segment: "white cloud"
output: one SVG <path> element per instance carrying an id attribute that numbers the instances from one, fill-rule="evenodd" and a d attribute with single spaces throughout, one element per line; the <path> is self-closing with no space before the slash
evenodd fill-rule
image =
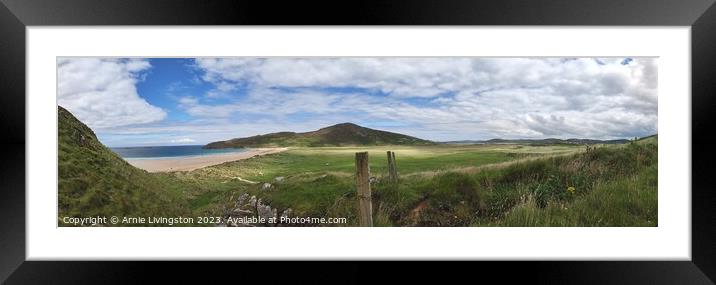
<path id="1" fill-rule="evenodd" d="M 249 59 L 230 59 L 207 58 L 196 60 L 197 66 L 205 72 L 204 79 L 220 86 L 230 83 L 245 82 L 252 86 L 267 87 L 354 87 L 378 90 L 398 96 L 413 97 L 430 97 L 453 89 L 454 80 L 470 71 L 471 59 L 413 58 L 291 58 Z"/>
<path id="2" fill-rule="evenodd" d="M 85 72 L 65 72 L 67 85 L 61 88 L 60 102 L 72 102 L 70 110 L 83 120 L 106 128 L 102 134 L 117 144 L 127 144 L 139 136 L 157 142 L 190 138 L 202 143 L 280 131 L 310 131 L 336 123 L 349 122 L 438 141 L 447 140 L 503 138 L 590 138 L 609 139 L 647 135 L 657 132 L 658 73 L 657 59 L 637 58 L 623 66 L 623 58 L 579 59 L 537 58 L 326 58 L 215 59 L 196 59 L 195 67 L 200 70 L 201 79 L 213 86 L 207 93 L 176 95 L 179 110 L 191 116 L 192 120 L 155 123 L 166 115 L 162 110 L 150 105 L 136 94 L 137 76 L 149 67 L 146 61 L 121 61 L 77 62 L 75 69 Z M 128 102 L 141 106 L 123 110 Z M 123 122 L 124 128 L 109 128 L 120 125 L 115 122 Z M 132 127 L 125 125 L 155 122 Z M 103 74 L 97 78 L 90 74 Z"/>
<path id="3" fill-rule="evenodd" d="M 80 120 L 94 129 L 101 129 L 160 121 L 166 117 L 166 112 L 160 108 L 152 105 L 138 95 L 136 85 L 142 72 L 151 67 L 148 61 L 136 59 L 63 58 L 59 58 L 58 63 L 58 104 L 71 112 Z"/>
<path id="4" fill-rule="evenodd" d="M 235 114 L 264 114 L 289 117 L 302 113 L 327 120 L 346 114 L 355 113 L 360 115 L 347 117 L 355 121 L 374 122 L 387 120 L 401 122 L 402 127 L 392 127 L 394 131 L 422 135 L 426 138 L 439 140 L 460 139 L 483 139 L 495 137 L 523 138 L 532 137 L 564 137 L 619 138 L 657 133 L 657 60 L 652 58 L 635 58 L 627 64 L 622 64 L 624 58 L 584 58 L 572 59 L 550 58 L 313 58 L 219 59 L 196 59 L 196 66 L 204 72 L 203 80 L 215 84 L 216 90 L 227 89 L 229 84 L 250 86 L 248 96 L 223 105 L 205 105 L 198 100 L 186 111 L 193 115 L 211 117 L 229 117 Z M 325 91 L 330 87 L 358 89 L 347 93 Z M 388 96 L 373 96 L 375 91 L 382 92 Z"/>

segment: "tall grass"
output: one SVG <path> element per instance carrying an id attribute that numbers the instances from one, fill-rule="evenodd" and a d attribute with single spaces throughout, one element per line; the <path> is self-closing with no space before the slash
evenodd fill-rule
<path id="1" fill-rule="evenodd" d="M 615 180 L 600 180 L 596 182 L 592 190 L 577 199 L 563 203 L 551 202 L 545 207 L 540 207 L 531 196 L 506 214 L 504 218 L 491 221 L 485 225 L 502 226 L 658 226 L 657 205 L 657 167 L 654 165 L 635 175 L 619 177 Z"/>
<path id="2" fill-rule="evenodd" d="M 657 144 L 630 144 L 618 147 L 600 148 L 584 153 L 517 163 L 503 168 L 487 168 L 475 173 L 462 173 L 448 172 L 429 178 L 404 182 L 393 190 L 384 185 L 377 185 L 377 202 L 394 204 L 393 225 L 445 226 L 657 226 Z M 414 218 L 417 205 L 421 205 L 419 219 Z"/>
<path id="3" fill-rule="evenodd" d="M 587 152 L 515 161 L 506 165 L 480 167 L 469 171 L 440 170 L 431 175 L 404 175 L 396 185 L 380 178 L 380 168 L 372 168 L 378 179 L 372 184 L 374 225 L 379 226 L 657 226 L 657 145 L 655 139 L 652 143 L 638 143 L 595 148 Z M 357 206 L 353 175 L 338 171 L 325 174 L 311 172 L 297 173 L 274 185 L 271 191 L 260 191 L 260 185 L 248 186 L 246 191 L 263 199 L 275 207 L 284 208 L 291 207 L 296 215 L 310 216 L 345 217 L 349 220 L 348 226 L 356 226 Z M 317 163 L 307 164 L 306 169 L 318 168 Z"/>
<path id="4" fill-rule="evenodd" d="M 167 175 L 159 174 L 153 175 L 133 167 L 99 142 L 93 132 L 60 106 L 58 112 L 59 127 L 58 134 L 58 217 L 61 222 L 61 217 L 120 216 L 136 217 L 141 216 L 159 216 L 168 217 L 192 214 L 185 193 L 186 185 Z"/>

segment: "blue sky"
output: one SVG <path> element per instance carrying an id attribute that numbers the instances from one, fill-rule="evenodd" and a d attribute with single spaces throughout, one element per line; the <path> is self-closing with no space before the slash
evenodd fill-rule
<path id="1" fill-rule="evenodd" d="M 587 138 L 608 139 L 650 135 L 657 132 L 657 60 L 652 58 L 438 58 L 151 58 L 147 59 L 95 58 L 58 58 L 58 102 L 95 131 L 102 142 L 112 147 L 125 146 L 203 144 L 213 141 L 280 131 L 309 131 L 334 124 L 347 122 L 437 141 L 503 138 Z"/>

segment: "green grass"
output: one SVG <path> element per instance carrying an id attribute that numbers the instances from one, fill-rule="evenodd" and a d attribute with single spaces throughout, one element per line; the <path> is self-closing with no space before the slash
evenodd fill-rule
<path id="1" fill-rule="evenodd" d="M 178 172 L 173 175 L 180 180 L 195 185 L 197 201 L 192 201 L 192 207 L 196 210 L 204 210 L 212 207 L 212 203 L 218 202 L 234 193 L 247 191 L 253 194 L 263 195 L 274 204 L 281 207 L 293 207 L 308 214 L 325 213 L 327 204 L 348 193 L 354 192 L 355 152 L 369 151 L 371 174 L 380 178 L 387 175 L 387 150 L 396 151 L 397 163 L 400 174 L 404 176 L 429 174 L 437 172 L 448 172 L 455 169 L 482 166 L 549 154 L 570 153 L 578 151 L 581 147 L 571 146 L 541 147 L 531 147 L 511 145 L 499 145 L 445 146 L 405 146 L 292 148 L 285 152 L 226 163 L 189 172 Z M 263 182 L 274 183 L 277 176 L 286 179 L 277 185 L 278 193 L 262 194 L 258 190 Z M 253 185 L 232 178 L 236 177 L 261 183 Z M 210 195 L 203 191 L 215 192 Z"/>
<path id="2" fill-rule="evenodd" d="M 58 218 L 66 217 L 115 216 L 175 216 L 192 214 L 186 194 L 186 184 L 170 175 L 154 175 L 133 167 L 100 143 L 93 132 L 64 109 L 59 108 L 58 178 L 59 212 Z"/>
<path id="3" fill-rule="evenodd" d="M 623 177 L 610 181 L 598 181 L 590 192 L 572 201 L 561 203 L 554 202 L 543 208 L 539 206 L 531 197 L 517 206 L 506 214 L 504 218 L 487 225 L 500 226 L 650 226 L 657 226 L 658 219 L 657 214 L 657 168 L 654 164 L 638 174 Z"/>
<path id="4" fill-rule="evenodd" d="M 214 190 L 192 205 L 207 208 L 231 195 L 247 192 L 260 198 L 279 209 L 292 208 L 296 214 L 306 216 L 347 217 L 350 225 L 356 225 L 356 202 L 353 173 L 355 152 L 369 151 L 372 176 L 379 177 L 379 182 L 373 184 L 373 203 L 375 224 L 381 226 L 654 226 L 657 222 L 656 213 L 656 167 L 657 147 L 655 138 L 631 144 L 598 146 L 596 150 L 585 152 L 583 147 L 566 145 L 546 146 L 502 145 L 448 146 L 333 147 L 329 148 L 293 148 L 287 152 L 228 163 L 178 175 L 188 181 L 216 181 L 236 176 L 262 183 L 250 184 L 233 180 L 222 185 L 233 185 L 230 190 Z M 386 150 L 392 150 L 396 153 L 401 180 L 396 186 L 380 179 L 387 175 Z M 273 183 L 274 187 L 268 191 L 260 191 L 263 182 Z M 568 187 L 575 187 L 575 193 L 568 193 Z M 273 179 L 280 176 L 284 178 L 280 183 Z"/>
<path id="5" fill-rule="evenodd" d="M 371 172 L 383 176 L 387 171 L 387 160 L 386 151 L 391 150 L 396 153 L 397 161 L 401 174 L 410 174 L 418 172 L 448 170 L 463 167 L 472 167 L 501 162 L 538 155 L 575 152 L 581 148 L 576 146 L 546 147 L 500 146 L 479 146 L 436 146 L 414 147 L 397 146 L 363 147 L 336 147 L 292 148 L 285 152 L 233 162 L 198 170 L 188 174 L 198 179 L 213 177 L 228 177 L 239 176 L 245 179 L 260 181 L 268 181 L 276 177 L 310 173 L 316 173 L 321 174 L 335 172 L 351 175 L 355 172 L 354 158 L 356 152 L 369 151 Z"/>
<path id="6" fill-rule="evenodd" d="M 574 148 L 559 152 L 557 156 L 545 156 L 527 151 L 516 157 L 511 146 L 497 153 L 495 146 L 466 148 L 458 149 L 425 148 L 431 152 L 414 148 L 404 149 L 403 163 L 398 163 L 403 178 L 397 186 L 383 181 L 373 185 L 374 218 L 384 226 L 655 226 L 657 222 L 657 172 L 657 147 L 655 142 L 600 147 L 589 152 L 575 152 Z M 304 172 L 295 173 L 276 185 L 274 190 L 263 193 L 255 186 L 248 191 L 281 208 L 292 207 L 301 215 L 337 215 L 348 218 L 355 225 L 355 196 L 351 172 L 354 167 L 337 164 L 327 168 L 306 161 L 328 161 L 330 156 L 337 160 L 344 152 L 353 153 L 362 149 L 334 149 L 323 152 L 323 159 L 301 160 L 296 154 L 308 155 L 309 150 L 298 150 L 284 155 L 303 167 Z M 385 163 L 379 155 L 383 153 L 382 149 L 371 152 L 371 169 L 377 177 L 384 173 L 375 164 Z M 431 163 L 415 163 L 420 166 L 405 170 L 400 166 L 421 161 L 430 161 L 446 169 L 438 172 Z M 452 163 L 452 169 L 445 167 L 447 159 Z M 574 194 L 567 191 L 568 187 L 574 187 Z M 221 169 L 229 165 L 215 167 Z M 271 159 L 284 159 L 279 156 Z"/>

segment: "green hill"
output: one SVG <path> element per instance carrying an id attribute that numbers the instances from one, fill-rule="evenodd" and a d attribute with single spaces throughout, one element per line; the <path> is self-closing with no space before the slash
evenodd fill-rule
<path id="1" fill-rule="evenodd" d="M 159 175 L 152 175 L 130 165 L 100 142 L 92 130 L 63 108 L 58 106 L 58 158 L 59 218 L 67 216 L 76 217 L 105 216 L 158 216 L 169 217 L 191 214 L 186 199 L 182 197 L 178 184 L 172 183 L 170 178 Z"/>
<path id="2" fill-rule="evenodd" d="M 331 146 L 357 146 L 380 145 L 429 145 L 434 144 L 433 142 L 401 134 L 367 128 L 350 123 L 342 123 L 314 131 L 301 133 L 289 132 L 281 132 L 234 139 L 209 143 L 203 147 L 212 149 L 221 148 L 260 147 L 280 147 L 295 146 L 308 147 Z"/>

